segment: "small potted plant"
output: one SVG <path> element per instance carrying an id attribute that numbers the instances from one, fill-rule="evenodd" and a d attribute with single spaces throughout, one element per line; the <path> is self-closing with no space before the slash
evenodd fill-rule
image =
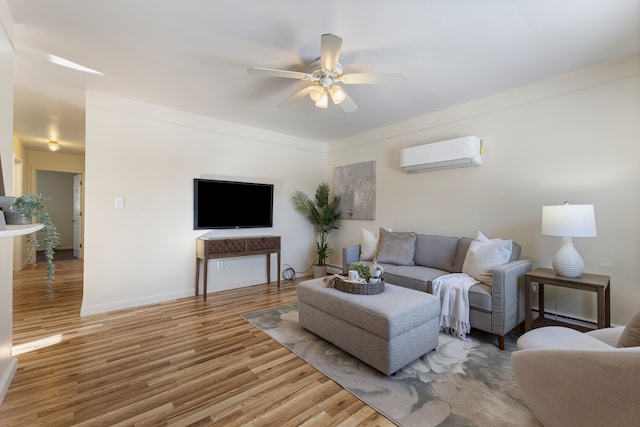
<path id="1" fill-rule="evenodd" d="M 2 208 L 6 219 L 7 224 L 29 224 L 35 221 L 44 225 L 43 231 L 44 254 L 47 261 L 47 276 L 48 294 L 53 295 L 53 287 L 55 267 L 53 262 L 55 250 L 60 244 L 60 237 L 55 225 L 52 221 L 44 203 L 47 198 L 40 194 L 19 196 L 12 205 Z M 34 267 L 36 266 L 36 250 L 40 245 L 38 241 L 36 232 L 27 236 L 27 253 L 28 257 L 27 262 Z"/>
<path id="2" fill-rule="evenodd" d="M 383 268 L 376 263 L 370 265 L 359 262 L 360 263 L 351 264 L 350 269 L 358 272 L 359 278 L 364 279 L 368 283 L 377 283 L 382 280 Z"/>
<path id="3" fill-rule="evenodd" d="M 321 183 L 316 190 L 314 199 L 300 190 L 296 190 L 291 197 L 292 202 L 295 208 L 308 219 L 318 234 L 319 239 L 316 243 L 317 264 L 314 273 L 314 277 L 320 277 L 326 275 L 326 262 L 331 253 L 331 249 L 328 244 L 327 239 L 327 235 L 332 231 L 340 227 L 339 199 L 330 200 L 330 190 L 327 183 Z"/>
<path id="4" fill-rule="evenodd" d="M 371 271 L 369 265 L 367 265 L 361 262 L 353 264 L 350 265 L 350 270 L 354 270 L 358 273 L 358 277 L 368 283 L 369 280 L 371 276 Z"/>

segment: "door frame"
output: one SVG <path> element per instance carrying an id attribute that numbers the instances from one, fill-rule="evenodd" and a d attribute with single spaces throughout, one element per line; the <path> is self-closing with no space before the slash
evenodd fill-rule
<path id="1" fill-rule="evenodd" d="M 85 174 L 84 170 L 81 170 L 70 168 L 40 167 L 30 167 L 29 176 L 29 193 L 34 195 L 37 191 L 37 172 L 41 171 L 46 172 L 55 172 L 68 173 L 81 176 L 80 196 L 81 202 L 80 225 L 80 245 L 79 258 L 84 259 L 84 211 L 85 195 L 84 184 L 85 180 L 84 176 Z"/>

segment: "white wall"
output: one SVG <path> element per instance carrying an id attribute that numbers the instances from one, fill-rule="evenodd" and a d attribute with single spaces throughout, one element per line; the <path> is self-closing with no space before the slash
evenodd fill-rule
<path id="1" fill-rule="evenodd" d="M 13 24 L 6 1 L 0 0 L 0 153 L 6 194 L 11 194 L 13 187 L 13 80 L 13 47 L 11 43 Z M 13 297 L 12 274 L 13 242 L 12 237 L 0 237 L 0 403 L 17 369 L 17 361 L 12 356 L 12 301 Z"/>
<path id="2" fill-rule="evenodd" d="M 311 193 L 326 176 L 326 145 L 286 136 L 92 92 L 87 95 L 86 117 L 85 254 L 83 315 L 101 312 L 194 294 L 195 268 L 195 239 L 206 231 L 193 231 L 193 179 L 201 177 L 271 183 L 275 185 L 274 228 L 242 230 L 217 230 L 213 233 L 222 236 L 269 234 L 282 235 L 282 263 L 291 265 L 302 276 L 312 263 L 313 228 L 291 206 L 289 196 L 296 188 Z M 265 256 L 225 259 L 225 270 L 217 271 L 213 260 L 209 270 L 209 292 L 266 282 Z M 114 197 L 125 197 L 125 209 L 114 209 Z M 276 270 L 272 268 L 272 280 L 276 279 Z"/>
<path id="3" fill-rule="evenodd" d="M 329 145 L 327 156 L 324 145 L 91 92 L 87 99 L 85 290 L 82 313 L 89 314 L 193 294 L 195 237 L 204 233 L 192 230 L 192 178 L 213 177 L 275 183 L 276 189 L 275 228 L 249 231 L 216 231 L 219 235 L 272 234 L 283 235 L 283 261 L 301 274 L 312 262 L 313 229 L 291 208 L 288 197 L 297 188 L 312 193 L 325 174 L 331 183 L 334 167 L 374 159 L 377 163 L 377 212 L 376 221 L 344 221 L 342 229 L 331 237 L 335 249 L 358 241 L 360 227 L 375 229 L 381 226 L 438 234 L 474 236 L 478 229 L 491 236 L 511 237 L 523 246 L 523 257 L 533 260 L 535 266 L 548 266 L 561 241 L 557 238 L 540 235 L 541 206 L 563 202 L 595 204 L 599 237 L 573 240 L 585 260 L 586 272 L 612 275 L 612 322 L 622 324 L 631 318 L 640 303 L 639 269 L 640 239 L 639 213 L 640 147 L 640 56 L 592 68 L 439 112 Z M 398 167 L 401 148 L 465 135 L 479 135 L 486 140 L 486 159 L 483 167 L 405 175 Z M 226 260 L 223 271 L 210 268 L 210 291 L 264 282 L 264 261 L 261 257 Z M 563 314 L 591 320 L 595 315 L 595 297 L 584 292 L 560 289 L 548 293 L 547 306 Z M 115 196 L 126 197 L 126 209 L 114 210 Z"/>
<path id="4" fill-rule="evenodd" d="M 45 171 L 66 172 L 74 174 L 84 174 L 84 156 L 80 155 L 72 155 L 59 152 L 54 153 L 49 151 L 34 151 L 26 150 L 21 142 L 18 138 L 14 137 L 13 146 L 15 158 L 22 162 L 23 176 L 23 189 L 22 194 L 34 194 L 38 192 L 37 185 L 37 175 L 38 171 Z M 25 237 L 15 238 L 14 253 L 14 271 L 19 271 L 27 266 L 27 255 L 26 250 Z M 62 226 L 56 222 L 57 227 Z M 82 222 L 85 217 L 81 217 Z"/>
<path id="5" fill-rule="evenodd" d="M 574 204 L 595 204 L 598 235 L 594 238 L 575 238 L 574 244 L 585 260 L 585 272 L 611 275 L 612 323 L 625 324 L 640 308 L 640 126 L 640 55 L 626 60 L 585 70 L 432 114 L 404 123 L 332 144 L 329 149 L 327 175 L 333 177 L 333 167 L 375 159 L 377 167 L 376 219 L 372 221 L 345 220 L 334 241 L 336 249 L 359 242 L 360 227 L 376 230 L 381 226 L 425 233 L 473 237 L 479 229 L 488 235 L 514 239 L 523 246 L 523 258 L 531 259 L 536 267 L 550 267 L 551 259 L 561 244 L 561 238 L 539 235 L 542 205 L 559 204 L 567 200 Z M 478 135 L 485 139 L 485 164 L 480 167 L 411 174 L 404 174 L 399 167 L 399 152 L 403 148 L 466 135 Z M 554 293 L 550 288 L 547 294 L 547 308 L 567 315 L 595 320 L 595 296 L 582 291 L 559 289 Z"/>

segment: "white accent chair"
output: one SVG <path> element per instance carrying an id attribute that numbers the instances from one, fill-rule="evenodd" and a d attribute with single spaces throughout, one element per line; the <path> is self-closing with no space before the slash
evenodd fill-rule
<path id="1" fill-rule="evenodd" d="M 549 326 L 531 330 L 520 337 L 517 343 L 518 351 L 512 352 L 512 366 L 524 400 L 532 412 L 545 427 L 640 426 L 640 347 L 617 348 L 617 342 L 625 327 L 600 329 L 584 333 L 565 327 Z"/>

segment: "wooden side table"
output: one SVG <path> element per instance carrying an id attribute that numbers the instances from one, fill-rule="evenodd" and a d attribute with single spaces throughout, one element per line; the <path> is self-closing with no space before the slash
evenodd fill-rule
<path id="1" fill-rule="evenodd" d="M 591 274 L 585 273 L 581 276 L 576 278 L 570 278 L 557 275 L 552 269 L 541 268 L 537 268 L 525 274 L 525 331 L 532 329 L 532 312 L 531 283 L 534 282 L 539 284 L 538 292 L 539 298 L 538 306 L 539 308 L 539 318 L 544 318 L 544 285 L 546 284 L 588 291 L 597 293 L 597 324 L 598 329 L 611 326 L 610 317 L 610 276 Z"/>

